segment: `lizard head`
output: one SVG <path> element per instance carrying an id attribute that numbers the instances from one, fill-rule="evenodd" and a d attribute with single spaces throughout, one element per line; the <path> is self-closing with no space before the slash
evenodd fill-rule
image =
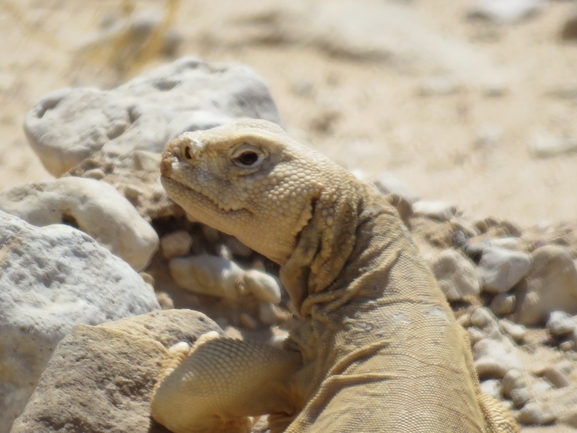
<path id="1" fill-rule="evenodd" d="M 326 188 L 327 180 L 321 178 L 327 167 L 335 165 L 322 155 L 294 141 L 277 125 L 263 120 L 245 120 L 203 131 L 188 132 L 170 142 L 164 152 L 161 165 L 162 183 L 169 196 L 180 205 L 193 217 L 203 223 L 234 236 L 253 249 L 280 264 L 286 261 L 294 249 L 301 231 L 313 216 L 316 201 Z"/>

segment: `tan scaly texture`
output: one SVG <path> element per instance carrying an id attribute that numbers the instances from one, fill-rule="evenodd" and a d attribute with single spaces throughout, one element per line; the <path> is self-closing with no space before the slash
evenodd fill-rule
<path id="1" fill-rule="evenodd" d="M 501 404 L 480 392 L 469 344 L 428 267 L 424 263 L 396 212 L 382 196 L 322 155 L 292 140 L 280 127 L 264 121 L 247 120 L 205 131 L 189 132 L 169 144 L 162 158 L 162 181 L 168 195 L 199 221 L 239 238 L 242 242 L 281 265 L 280 277 L 303 320 L 290 334 L 284 350 L 241 341 L 210 337 L 196 344 L 186 359 L 166 363 L 175 371 L 165 371 L 153 397 L 152 412 L 154 418 L 175 432 L 249 432 L 252 417 L 268 414 L 271 432 L 298 432 L 507 433 L 520 431 Z"/>

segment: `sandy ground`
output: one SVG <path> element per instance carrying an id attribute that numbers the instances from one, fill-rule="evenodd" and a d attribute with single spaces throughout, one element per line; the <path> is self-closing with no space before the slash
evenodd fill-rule
<path id="1" fill-rule="evenodd" d="M 559 31 L 575 2 L 557 1 L 549 3 L 541 14 L 517 24 L 501 26 L 474 25 L 465 18 L 468 1 L 446 0 L 440 8 L 438 2 L 395 0 L 432 32 L 457 40 L 480 53 L 501 71 L 503 95 L 490 96 L 472 80 L 452 81 L 456 89 L 449 94 L 424 97 L 419 93 L 425 81 L 439 74 L 391 66 L 389 62 L 353 55 L 338 55 L 299 36 L 318 29 L 317 24 L 296 23 L 286 31 L 286 22 L 273 23 L 263 30 L 262 21 L 284 11 L 292 1 L 230 0 L 180 0 L 174 26 L 184 39 L 178 55 L 195 55 L 209 60 L 247 62 L 267 80 L 288 132 L 352 169 L 361 169 L 370 178 L 385 170 L 393 173 L 425 199 L 449 201 L 471 216 L 494 216 L 512 220 L 526 226 L 546 221 L 577 221 L 577 153 L 537 159 L 528 148 L 537 134 L 577 138 L 577 43 L 561 43 Z M 121 13 L 122 6 L 131 5 L 138 10 L 153 6 L 167 8 L 160 1 L 3 0 L 0 4 L 0 190 L 51 177 L 28 146 L 22 127 L 24 116 L 41 96 L 52 90 L 68 86 L 112 87 L 145 70 L 170 60 L 156 58 L 131 74 L 119 76 L 104 59 L 82 59 L 75 50 L 79 42 L 97 30 L 103 16 Z M 562 426 L 523 429 L 523 433 L 565 433 L 577 430 Z M 310 0 L 321 17 L 328 14 L 334 2 L 326 0 Z M 358 8 L 378 6 L 374 0 L 358 0 Z M 237 27 L 243 20 L 253 24 Z"/>

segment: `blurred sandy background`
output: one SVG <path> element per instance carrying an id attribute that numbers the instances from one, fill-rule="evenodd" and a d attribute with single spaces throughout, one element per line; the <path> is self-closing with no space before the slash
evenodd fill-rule
<path id="1" fill-rule="evenodd" d="M 459 206 L 467 215 L 504 217 L 525 226 L 547 221 L 577 221 L 577 152 L 564 152 L 546 158 L 537 156 L 531 146 L 577 145 L 577 40 L 562 40 L 561 33 L 577 3 L 569 1 L 540 2 L 526 17 L 503 22 L 475 17 L 475 3 L 463 0 L 428 1 L 422 0 L 242 0 L 121 1 L 89 0 L 1 0 L 0 5 L 0 189 L 51 177 L 28 146 L 21 126 L 25 115 L 37 100 L 47 92 L 69 86 L 111 88 L 148 69 L 172 60 L 158 54 L 155 47 L 138 58 L 119 59 L 118 46 L 101 36 L 103 27 L 151 8 L 164 29 L 170 27 L 182 40 L 175 56 L 194 55 L 208 60 L 246 62 L 268 81 L 286 128 L 295 138 L 308 143 L 349 168 L 362 170 L 370 179 L 388 170 L 426 199 L 447 201 Z"/>

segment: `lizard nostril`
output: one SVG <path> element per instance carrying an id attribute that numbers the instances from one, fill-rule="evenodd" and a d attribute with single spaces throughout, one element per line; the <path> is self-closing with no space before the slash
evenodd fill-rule
<path id="1" fill-rule="evenodd" d="M 184 149 L 184 154 L 187 159 L 192 159 L 190 148 L 191 147 L 187 145 Z"/>

